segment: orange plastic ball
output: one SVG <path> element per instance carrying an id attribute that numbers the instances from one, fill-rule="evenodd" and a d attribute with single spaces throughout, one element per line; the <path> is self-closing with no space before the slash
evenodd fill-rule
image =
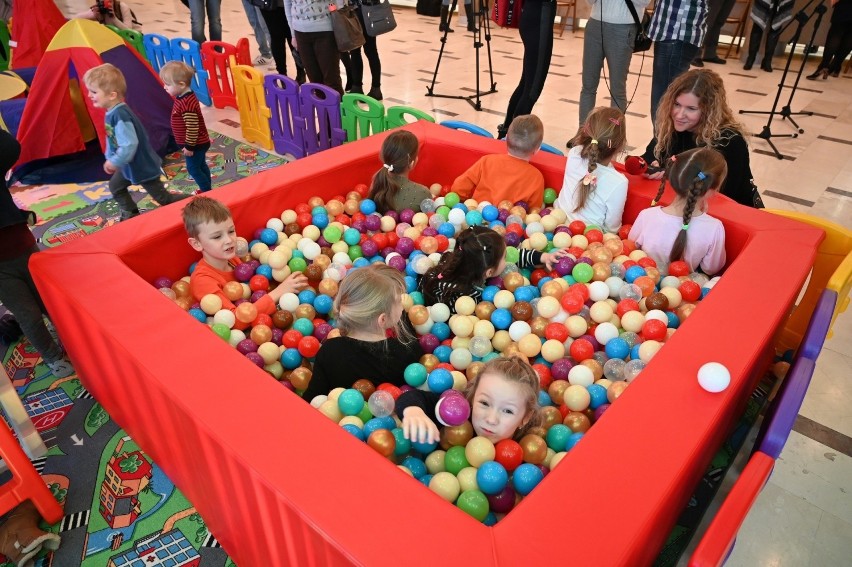
<path id="1" fill-rule="evenodd" d="M 504 288 L 509 291 L 513 292 L 519 287 L 524 286 L 524 276 L 517 272 L 510 272 L 504 276 L 503 281 Z"/>
<path id="2" fill-rule="evenodd" d="M 431 354 L 424 354 L 419 361 L 429 371 L 433 370 L 441 362 L 435 355 Z"/>
<path id="3" fill-rule="evenodd" d="M 172 283 L 171 289 L 174 291 L 177 298 L 187 298 L 191 295 L 189 282 L 183 280 L 179 280 Z"/>
<path id="4" fill-rule="evenodd" d="M 490 320 L 491 314 L 496 310 L 496 306 L 492 302 L 488 301 L 480 301 L 476 306 L 474 312 L 475 316 L 482 320 Z"/>
<path id="5" fill-rule="evenodd" d="M 426 323 L 429 319 L 429 311 L 425 306 L 421 305 L 413 305 L 409 311 L 408 314 L 410 320 L 413 325 L 422 325 Z"/>
<path id="6" fill-rule="evenodd" d="M 610 264 L 606 263 L 596 263 L 592 265 L 593 271 L 593 281 L 604 281 L 612 275 Z"/>
<path id="7" fill-rule="evenodd" d="M 470 364 L 465 371 L 465 375 L 468 381 L 469 382 L 475 379 L 481 372 L 484 367 L 484 363 L 480 361 L 475 361 Z"/>
<path id="8" fill-rule="evenodd" d="M 567 426 L 573 433 L 585 433 L 591 426 L 591 422 L 588 416 L 584 413 L 580 412 L 570 411 L 563 420 L 563 424 Z"/>
<path id="9" fill-rule="evenodd" d="M 513 320 L 520 321 L 529 321 L 533 315 L 533 309 L 530 303 L 523 301 L 515 303 L 510 309 Z"/>
<path id="10" fill-rule="evenodd" d="M 548 393 L 553 402 L 558 405 L 563 403 L 563 396 L 565 391 L 570 385 L 569 381 L 563 380 L 554 380 L 550 385 L 548 389 Z"/>
<path id="11" fill-rule="evenodd" d="M 543 463 L 547 455 L 547 444 L 543 438 L 538 435 L 532 434 L 526 434 L 519 442 L 523 452 L 525 462 L 538 465 Z"/>
<path id="12" fill-rule="evenodd" d="M 272 340 L 272 329 L 265 325 L 258 325 L 253 327 L 250 333 L 250 337 L 253 342 L 258 345 L 263 344 Z"/>
<path id="13" fill-rule="evenodd" d="M 542 425 L 545 429 L 549 429 L 554 425 L 561 423 L 563 420 L 561 412 L 555 406 L 546 406 L 541 409 Z"/>
<path id="14" fill-rule="evenodd" d="M 317 287 L 319 293 L 322 294 L 327 295 L 331 297 L 335 297 L 339 289 L 337 282 L 329 278 L 325 278 L 320 281 Z"/>
<path id="15" fill-rule="evenodd" d="M 654 280 L 647 276 L 640 276 L 633 281 L 634 285 L 638 286 L 642 292 L 643 297 L 647 297 L 654 293 L 655 289 L 655 284 Z"/>
<path id="16" fill-rule="evenodd" d="M 316 317 L 316 311 L 312 305 L 306 304 L 300 304 L 296 309 L 294 313 L 295 318 L 303 318 L 307 319 L 312 320 Z"/>
<path id="17" fill-rule="evenodd" d="M 447 449 L 454 446 L 464 446 L 473 438 L 474 434 L 473 427 L 469 420 L 458 426 L 445 427 L 441 433 L 441 446 Z"/>
<path id="18" fill-rule="evenodd" d="M 367 440 L 367 444 L 381 455 L 387 458 L 391 457 L 393 455 L 395 448 L 395 439 L 391 431 L 386 429 L 378 429 L 371 433 Z"/>
<path id="19" fill-rule="evenodd" d="M 193 301 L 191 297 L 177 297 L 175 300 L 175 304 L 185 311 L 187 311 L 192 307 Z"/>
<path id="20" fill-rule="evenodd" d="M 541 293 L 542 297 L 547 297 L 545 296 L 553 297 L 557 299 L 561 298 L 565 290 L 561 284 L 554 280 L 551 280 L 544 284 L 541 289 Z"/>
<path id="21" fill-rule="evenodd" d="M 370 380 L 364 379 L 360 379 L 353 383 L 352 388 L 360 392 L 366 401 L 376 390 L 376 387 Z"/>
<path id="22" fill-rule="evenodd" d="M 223 285 L 223 292 L 226 297 L 232 302 L 241 299 L 243 296 L 243 287 L 239 282 L 231 281 L 227 282 Z"/>
<path id="23" fill-rule="evenodd" d="M 609 402 L 613 403 L 623 394 L 624 390 L 628 387 L 629 383 L 625 381 L 619 381 L 612 384 L 607 391 L 607 397 Z"/>
<path id="24" fill-rule="evenodd" d="M 539 316 L 529 321 L 532 333 L 539 337 L 544 337 L 547 326 L 550 324 L 548 320 L 543 317 Z"/>
<path id="25" fill-rule="evenodd" d="M 243 323 L 251 323 L 257 316 L 257 309 L 253 303 L 245 302 L 236 307 L 235 312 L 235 316 L 237 320 Z"/>
<path id="26" fill-rule="evenodd" d="M 289 379 L 294 388 L 298 390 L 305 390 L 309 384 L 312 376 L 312 372 L 310 369 L 303 367 L 298 367 L 289 373 Z"/>
<path id="27" fill-rule="evenodd" d="M 303 273 L 311 282 L 317 282 L 321 280 L 323 275 L 323 268 L 316 264 L 309 264 L 305 269 Z"/>

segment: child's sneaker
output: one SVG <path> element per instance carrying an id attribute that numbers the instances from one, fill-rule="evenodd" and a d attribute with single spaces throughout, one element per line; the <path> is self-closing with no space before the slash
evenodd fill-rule
<path id="1" fill-rule="evenodd" d="M 52 362 L 47 362 L 47 366 L 51 369 L 51 373 L 57 378 L 65 378 L 75 373 L 75 369 L 69 360 L 63 357 L 62 359 Z"/>
<path id="2" fill-rule="evenodd" d="M 269 60 L 261 55 L 258 55 L 254 60 L 253 62 L 254 66 L 266 66 L 269 64 Z"/>

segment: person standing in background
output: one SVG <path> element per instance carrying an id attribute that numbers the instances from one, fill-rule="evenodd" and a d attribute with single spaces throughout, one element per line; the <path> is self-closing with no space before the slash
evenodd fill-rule
<path id="1" fill-rule="evenodd" d="M 793 0 L 755 0 L 751 10 L 751 17 L 753 24 L 749 38 L 747 58 L 743 70 L 751 70 L 755 61 L 765 29 L 766 31 L 766 38 L 764 54 L 760 65 L 761 69 L 767 72 L 772 72 L 771 61 L 775 51 L 782 28 L 792 19 Z"/>
<path id="2" fill-rule="evenodd" d="M 263 66 L 268 64 L 272 59 L 272 54 L 270 48 L 270 39 L 269 32 L 262 16 L 260 8 L 254 5 L 248 0 L 241 0 L 245 12 L 249 23 L 254 33 L 258 45 L 259 53 L 258 57 L 252 62 L 256 65 Z"/>
<path id="3" fill-rule="evenodd" d="M 321 0 L 287 0 L 284 4 L 287 20 L 293 31 L 293 46 L 300 53 L 307 76 L 311 82 L 323 84 L 335 90 L 342 95 L 344 93 L 340 73 L 340 55 L 332 28 L 330 12 L 330 7 L 340 8 L 344 7 L 344 0 L 335 0 L 330 4 Z M 267 26 L 271 21 L 267 19 Z"/>
<path id="4" fill-rule="evenodd" d="M 688 70 L 691 62 L 697 55 L 704 39 L 707 14 L 706 0 L 657 0 L 647 35 L 654 41 L 654 52 L 651 97 L 651 118 L 653 123 L 655 119 L 658 104 L 666 90 L 676 77 Z"/>
<path id="5" fill-rule="evenodd" d="M 287 65 L 286 52 L 289 47 L 296 67 L 296 80 L 299 84 L 303 84 L 307 76 L 299 54 L 295 47 L 291 29 L 283 0 L 276 0 L 270 9 L 258 9 L 266 25 L 270 38 L 270 47 L 277 74 L 287 75 Z"/>
<path id="6" fill-rule="evenodd" d="M 511 96 L 503 123 L 497 126 L 499 139 L 505 138 L 510 125 L 515 117 L 530 114 L 542 91 L 549 71 L 553 48 L 553 29 L 556 13 L 556 0 L 526 0 L 522 8 L 519 26 L 520 36 L 524 46 L 522 69 L 520 82 Z"/>
<path id="7" fill-rule="evenodd" d="M 737 0 L 708 0 L 709 10 L 707 21 L 707 33 L 703 47 L 703 58 L 700 54 L 693 60 L 692 64 L 699 67 L 703 66 L 703 62 L 708 62 L 718 64 L 726 64 L 726 60 L 718 56 L 717 51 L 718 44 L 721 31 Z"/>
<path id="8" fill-rule="evenodd" d="M 582 87 L 580 97 L 579 123 L 583 124 L 591 111 L 596 105 L 596 96 L 604 61 L 606 60 L 609 73 L 609 88 L 611 96 L 611 106 L 617 108 L 624 114 L 627 108 L 626 82 L 632 56 L 632 49 L 638 29 L 626 2 L 632 2 L 637 16 L 643 13 L 648 4 L 648 0 L 587 0 L 591 6 L 590 18 L 585 28 L 584 39 L 582 78 Z"/>
<path id="9" fill-rule="evenodd" d="M 363 49 L 369 64 L 371 75 L 371 86 L 367 95 L 377 100 L 383 100 L 381 89 L 381 63 L 377 49 L 377 38 L 367 33 L 363 15 L 361 8 L 362 0 L 349 0 L 349 5 L 355 8 L 359 20 L 364 31 L 365 42 Z M 358 48 L 340 55 L 347 75 L 344 91 L 349 92 L 363 94 L 363 77 L 364 69 L 363 60 L 361 55 L 362 49 Z M 373 0 L 367 0 L 368 6 Z"/>
<path id="10" fill-rule="evenodd" d="M 200 44 L 207 40 L 204 32 L 205 22 L 205 13 L 209 23 L 209 32 L 211 41 L 222 41 L 222 28 L 220 16 L 221 0 L 189 0 L 189 5 L 191 20 L 191 29 L 192 39 Z"/>
<path id="11" fill-rule="evenodd" d="M 824 81 L 829 74 L 833 77 L 839 77 L 842 64 L 852 50 L 852 0 L 830 0 L 833 7 L 831 19 L 831 25 L 826 38 L 823 57 L 816 71 L 805 78 L 809 80 L 815 80 L 821 77 Z"/>

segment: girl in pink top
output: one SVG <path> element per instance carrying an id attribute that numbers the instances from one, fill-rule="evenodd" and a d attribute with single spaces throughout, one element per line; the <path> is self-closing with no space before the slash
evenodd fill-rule
<path id="1" fill-rule="evenodd" d="M 667 163 L 660 187 L 651 207 L 640 212 L 629 233 L 629 237 L 656 262 L 661 271 L 666 271 L 671 261 L 684 260 L 694 272 L 699 269 L 711 276 L 723 268 L 726 261 L 724 228 L 721 221 L 707 214 L 707 201 L 723 185 L 727 172 L 726 160 L 718 151 L 703 147 L 690 150 L 672 157 Z M 655 206 L 663 194 L 667 178 L 677 195 L 675 201 L 666 206 Z"/>

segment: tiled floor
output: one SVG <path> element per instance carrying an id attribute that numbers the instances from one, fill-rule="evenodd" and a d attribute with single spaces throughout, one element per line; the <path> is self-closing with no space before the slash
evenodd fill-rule
<path id="1" fill-rule="evenodd" d="M 850 564 L 852 551 L 852 387 L 852 317 L 848 312 L 837 320 L 833 338 L 827 341 L 800 415 L 824 427 L 826 445 L 794 431 L 771 478 L 741 530 L 729 565 L 829 566 Z M 784 89 L 778 107 L 788 104 L 792 111 L 813 111 L 815 115 L 793 117 L 805 131 L 796 138 L 772 138 L 786 159 L 776 160 L 765 140 L 751 139 L 753 174 L 768 207 L 807 212 L 852 228 L 852 74 L 824 81 L 811 82 L 803 79 L 790 103 L 790 89 Z M 396 9 L 399 29 L 378 39 L 383 68 L 382 89 L 387 103 L 408 105 L 431 112 L 440 120 L 453 118 L 474 123 L 494 132 L 503 119 L 508 99 L 518 81 L 523 48 L 516 31 L 492 27 L 490 51 L 497 92 L 481 97 L 482 111 L 478 112 L 465 100 L 425 96 L 434 73 L 440 45 L 436 19 L 417 15 L 412 9 Z M 583 31 L 573 34 L 569 31 L 555 41 L 550 73 L 535 111 L 546 123 L 545 141 L 561 148 L 577 128 Z M 782 72 L 743 71 L 740 62 L 730 58 L 727 65 L 708 65 L 722 74 L 734 110 L 770 110 Z M 471 36 L 458 24 L 449 36 L 434 88 L 436 94 L 469 95 L 475 92 L 475 54 Z M 629 115 L 629 145 L 644 148 L 651 136 L 649 105 L 651 58 L 638 56 L 632 62 L 628 93 L 638 84 Z M 189 36 L 189 12 L 176 0 L 147 0 L 133 4 L 145 31 L 162 33 L 170 37 Z M 223 2 L 224 41 L 232 42 L 251 33 L 239 1 Z M 208 127 L 240 139 L 240 129 L 232 125 L 240 119 L 235 111 L 206 109 Z M 751 132 L 759 133 L 767 123 L 767 115 L 739 115 Z M 487 90 L 490 85 L 487 50 L 481 49 L 480 89 Z M 791 134 L 796 131 L 790 123 L 776 118 L 770 124 L 772 134 Z M 68 0 L 57 2 L 66 14 L 79 10 L 81 2 Z M 816 67 L 816 56 L 805 66 L 805 75 Z M 606 88 L 602 81 L 599 102 L 604 104 Z M 784 67 L 779 56 L 773 64 Z M 794 72 L 801 60 L 793 59 Z"/>

